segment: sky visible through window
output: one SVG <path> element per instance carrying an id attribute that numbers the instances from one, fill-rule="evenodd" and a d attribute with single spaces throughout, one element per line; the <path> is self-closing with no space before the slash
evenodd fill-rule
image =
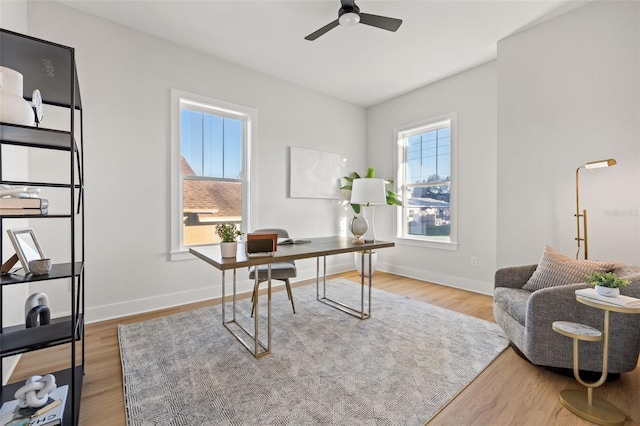
<path id="1" fill-rule="evenodd" d="M 450 127 L 430 131 L 409 137 L 407 151 L 407 160 L 408 164 L 407 183 L 412 184 L 443 181 L 448 181 L 450 177 Z"/>
<path id="2" fill-rule="evenodd" d="M 241 120 L 181 108 L 181 154 L 189 164 L 197 176 L 230 179 L 241 179 L 242 170 L 243 124 Z"/>

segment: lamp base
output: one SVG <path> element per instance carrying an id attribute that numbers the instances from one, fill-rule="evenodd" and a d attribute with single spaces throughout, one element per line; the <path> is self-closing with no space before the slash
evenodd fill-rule
<path id="1" fill-rule="evenodd" d="M 376 238 L 374 226 L 374 206 L 362 206 L 361 211 L 363 216 L 367 221 L 369 225 L 366 233 L 362 235 L 362 239 L 366 242 L 374 242 Z"/>

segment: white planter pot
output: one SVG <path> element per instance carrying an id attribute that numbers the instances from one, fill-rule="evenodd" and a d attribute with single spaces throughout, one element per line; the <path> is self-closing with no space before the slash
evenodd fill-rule
<path id="1" fill-rule="evenodd" d="M 0 122 L 30 126 L 34 126 L 35 116 L 30 103 L 23 98 L 23 75 L 12 69 L 4 67 L 0 67 Z"/>
<path id="2" fill-rule="evenodd" d="M 603 296 L 611 297 L 615 297 L 619 296 L 620 292 L 619 288 L 610 288 L 597 285 L 596 284 L 595 289 L 596 293 Z"/>
<path id="3" fill-rule="evenodd" d="M 369 276 L 369 252 L 354 252 L 354 259 L 357 272 L 362 276 L 363 274 L 365 277 Z M 372 265 L 371 270 L 371 276 L 375 273 L 377 261 L 378 253 L 374 251 L 371 255 L 371 261 Z M 364 275 L 362 269 L 362 258 L 364 255 Z"/>
<path id="4" fill-rule="evenodd" d="M 237 254 L 237 250 L 238 242 L 221 242 L 220 245 L 222 258 L 235 258 Z"/>

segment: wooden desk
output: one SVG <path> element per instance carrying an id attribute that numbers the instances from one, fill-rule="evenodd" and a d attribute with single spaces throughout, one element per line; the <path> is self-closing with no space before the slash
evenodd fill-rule
<path id="1" fill-rule="evenodd" d="M 190 248 L 191 253 L 218 269 L 222 271 L 222 318 L 223 326 L 233 335 L 256 357 L 261 357 L 270 353 L 271 345 L 271 263 L 309 258 L 316 258 L 317 273 L 316 278 L 317 300 L 328 305 L 361 319 L 368 319 L 371 314 L 371 270 L 368 276 L 368 304 L 365 312 L 365 277 L 361 275 L 361 305 L 358 309 L 328 298 L 326 294 L 326 256 L 361 251 L 369 251 L 369 265 L 371 269 L 371 250 L 395 246 L 394 242 L 378 241 L 362 244 L 353 244 L 353 238 L 335 237 L 312 238 L 310 243 L 285 245 L 279 245 L 274 256 L 251 258 L 246 257 L 243 243 L 238 244 L 238 252 L 236 258 L 222 258 L 219 246 L 213 246 Z M 258 296 L 254 298 L 254 329 L 253 333 L 247 330 L 236 321 L 236 269 L 268 264 L 267 273 L 268 281 L 267 294 L 267 344 L 261 341 L 258 334 L 259 319 L 258 308 L 259 293 L 257 292 L 258 284 L 258 274 L 255 274 L 254 287 Z M 225 311 L 226 271 L 233 270 L 232 319 L 227 322 Z M 320 288 L 320 258 L 323 258 L 322 292 Z M 365 263 L 363 255 L 362 260 L 363 272 Z"/>

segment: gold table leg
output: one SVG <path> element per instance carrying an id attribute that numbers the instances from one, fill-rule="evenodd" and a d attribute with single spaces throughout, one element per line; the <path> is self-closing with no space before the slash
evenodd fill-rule
<path id="1" fill-rule="evenodd" d="M 605 426 L 623 426 L 626 420 L 626 415 L 619 409 L 612 404 L 605 400 L 597 397 L 592 397 L 592 404 L 589 404 L 587 392 L 575 390 L 562 390 L 560 396 L 561 403 L 570 411 L 576 415 L 594 423 Z"/>
<path id="2" fill-rule="evenodd" d="M 579 366 L 579 340 L 595 341 L 599 340 L 599 336 L 583 335 L 579 333 L 574 333 L 557 327 L 558 322 L 553 324 L 554 330 L 562 334 L 573 338 L 573 369 L 575 378 L 579 383 L 587 388 L 586 392 L 575 390 L 565 390 L 561 391 L 560 398 L 561 403 L 570 411 L 576 415 L 589 421 L 604 426 L 623 426 L 626 420 L 626 416 L 622 411 L 612 404 L 604 399 L 593 396 L 593 389 L 599 387 L 606 381 L 608 366 L 609 324 L 609 310 L 605 309 L 604 314 L 603 345 L 603 356 L 602 373 L 600 379 L 595 382 L 586 382 L 580 377 Z"/>

